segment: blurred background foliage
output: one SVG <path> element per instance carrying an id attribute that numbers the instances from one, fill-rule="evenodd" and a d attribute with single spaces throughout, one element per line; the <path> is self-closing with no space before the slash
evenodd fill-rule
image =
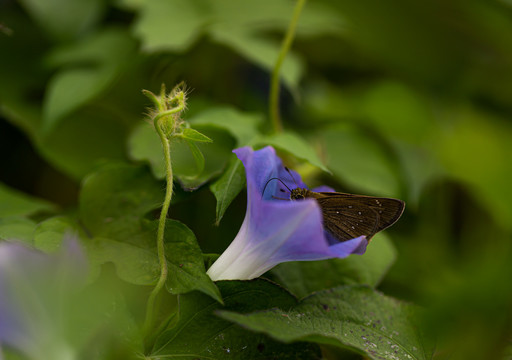
<path id="1" fill-rule="evenodd" d="M 396 261 L 378 288 L 388 294 L 426 306 L 431 330 L 439 337 L 436 358 L 485 359 L 512 358 L 512 245 L 512 4 L 511 0 L 415 1 L 318 0 L 307 3 L 300 18 L 295 42 L 282 70 L 282 115 L 287 132 L 283 137 L 268 137 L 271 129 L 267 114 L 270 73 L 295 3 L 287 0 L 238 1 L 234 0 L 18 0 L 0 1 L 0 145 L 2 160 L 0 175 L 0 215 L 12 217 L 0 223 L 0 234 L 29 235 L 39 212 L 59 208 L 71 214 L 76 211 L 80 185 L 85 176 L 108 162 L 147 162 L 146 171 L 158 179 L 163 179 L 158 156 L 159 144 L 152 141 L 143 119 L 148 103 L 140 89 L 158 92 L 162 82 L 171 87 L 184 79 L 191 91 L 187 119 L 215 142 L 201 147 L 206 160 L 202 169 L 179 144 L 176 150 L 176 175 L 181 184 L 169 214 L 192 228 L 204 253 L 221 252 L 233 238 L 245 213 L 245 193 L 238 195 L 216 227 L 216 201 L 208 186 L 226 170 L 241 173 L 230 163 L 232 149 L 247 144 L 276 144 L 311 186 L 327 183 L 340 191 L 400 198 L 408 203 L 403 219 L 388 232 L 397 250 Z M 317 165 L 325 163 L 333 175 L 321 171 Z"/>

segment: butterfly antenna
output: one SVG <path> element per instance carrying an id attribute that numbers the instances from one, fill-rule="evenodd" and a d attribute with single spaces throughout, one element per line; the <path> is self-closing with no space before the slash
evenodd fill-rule
<path id="1" fill-rule="evenodd" d="M 297 187 L 298 188 L 300 188 L 299 184 L 298 184 L 293 175 L 291 171 L 286 167 L 284 167 L 285 169 L 291 177 L 293 181 Z"/>
<path id="2" fill-rule="evenodd" d="M 265 185 L 262 193 L 262 198 L 265 192 L 266 188 L 270 181 L 275 180 L 277 180 L 281 182 L 290 192 L 291 194 L 291 190 L 281 179 L 277 178 L 272 178 L 268 180 Z"/>

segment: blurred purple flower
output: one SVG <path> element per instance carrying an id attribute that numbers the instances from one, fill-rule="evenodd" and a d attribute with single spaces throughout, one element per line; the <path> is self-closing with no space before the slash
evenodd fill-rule
<path id="1" fill-rule="evenodd" d="M 4 242 L 0 243 L 0 346 L 4 345 L 17 350 L 24 354 L 28 359 L 71 359 L 75 358 L 73 349 L 66 341 L 65 319 L 62 318 L 62 314 L 72 300 L 72 296 L 85 285 L 86 277 L 86 259 L 76 240 L 68 239 L 63 244 L 63 248 L 59 254 L 49 255 L 19 244 Z"/>
<path id="2" fill-rule="evenodd" d="M 298 173 L 291 171 L 293 178 L 285 169 L 280 158 L 276 154 L 274 149 L 269 146 L 257 151 L 247 147 L 237 149 L 233 151 L 245 166 L 246 172 L 248 201 L 245 219 L 239 232 L 231 244 L 210 268 L 208 274 L 212 280 L 251 279 L 259 276 L 280 263 L 290 261 L 319 260 L 331 258 L 342 258 L 354 253 L 361 254 L 366 251 L 367 239 L 363 236 L 343 242 L 337 242 L 323 230 L 321 211 L 317 202 L 312 199 L 297 201 L 285 201 L 279 199 L 289 199 L 289 191 L 283 192 L 284 185 L 278 180 L 267 181 L 272 178 L 278 178 L 291 188 L 299 187 L 306 188 Z M 324 186 L 321 191 L 327 190 Z"/>

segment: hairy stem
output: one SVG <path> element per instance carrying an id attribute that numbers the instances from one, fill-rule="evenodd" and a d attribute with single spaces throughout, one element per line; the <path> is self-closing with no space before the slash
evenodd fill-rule
<path id="1" fill-rule="evenodd" d="M 274 133 L 280 133 L 283 129 L 280 116 L 279 105 L 280 86 L 279 79 L 280 70 L 283 62 L 290 48 L 294 38 L 295 32 L 299 17 L 306 0 L 297 0 L 293 15 L 285 37 L 281 46 L 280 52 L 272 73 L 269 100 L 269 113 Z"/>
<path id="2" fill-rule="evenodd" d="M 164 154 L 165 164 L 166 182 L 167 184 L 165 197 L 161 211 L 159 221 L 157 235 L 157 251 L 160 267 L 160 276 L 148 299 L 146 310 L 146 316 L 143 328 L 144 333 L 147 334 L 153 322 L 154 310 L 154 304 L 158 294 L 164 286 L 167 280 L 168 270 L 165 253 L 164 238 L 166 219 L 170 204 L 173 192 L 173 176 L 170 151 L 170 142 L 168 137 L 164 133 L 158 120 L 163 117 L 159 117 L 155 119 L 155 127 L 160 137 L 162 143 Z"/>

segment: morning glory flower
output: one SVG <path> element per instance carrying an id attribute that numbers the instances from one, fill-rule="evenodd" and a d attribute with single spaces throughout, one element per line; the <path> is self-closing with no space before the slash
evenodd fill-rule
<path id="1" fill-rule="evenodd" d="M 337 241 L 323 230 L 322 215 L 318 203 L 313 199 L 289 201 L 289 192 L 279 180 L 268 180 L 278 178 L 291 189 L 298 187 L 306 188 L 298 173 L 286 170 L 271 146 L 255 151 L 248 147 L 239 148 L 233 151 L 242 162 L 246 170 L 247 188 L 247 206 L 246 215 L 238 234 L 230 245 L 207 272 L 212 280 L 251 279 L 259 276 L 280 263 L 292 261 L 321 260 L 331 258 L 343 258 L 351 254 L 361 254 L 366 251 L 367 239 L 363 236 L 342 242 Z M 328 191 L 324 186 L 320 191 Z"/>
<path id="2" fill-rule="evenodd" d="M 23 353 L 29 359 L 45 359 L 68 360 L 76 359 L 76 352 L 66 339 L 67 331 L 66 324 L 70 319 L 63 318 L 62 314 L 75 300 L 74 296 L 86 283 L 85 258 L 76 240 L 66 240 L 62 250 L 59 254 L 49 255 L 16 243 L 0 242 L 0 347 L 5 346 Z"/>

